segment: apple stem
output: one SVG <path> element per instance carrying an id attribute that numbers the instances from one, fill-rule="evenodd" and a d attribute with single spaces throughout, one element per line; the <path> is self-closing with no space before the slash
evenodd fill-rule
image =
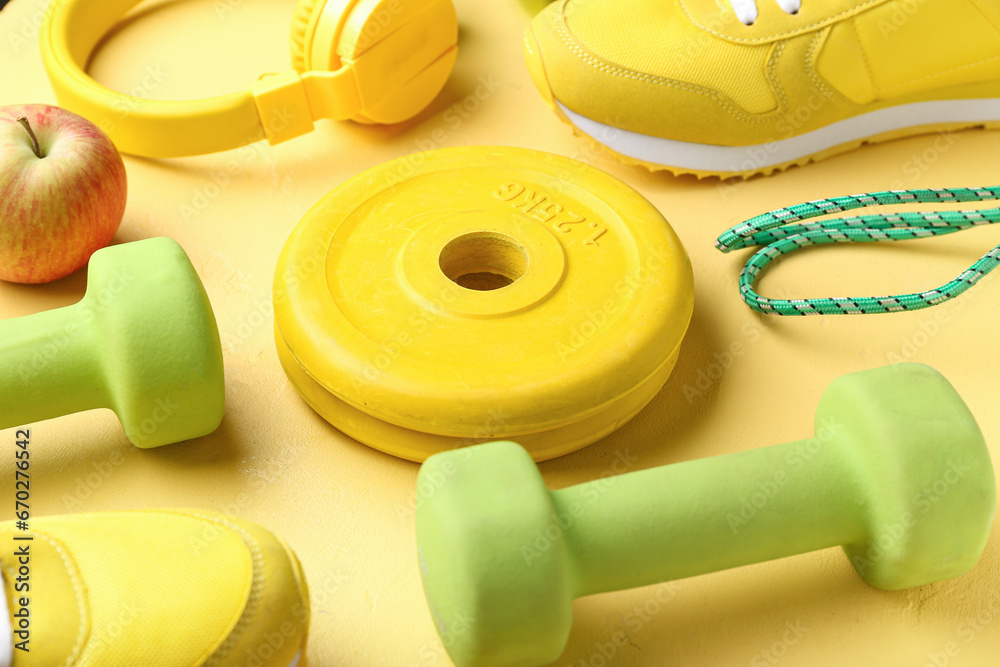
<path id="1" fill-rule="evenodd" d="M 25 129 L 31 138 L 35 155 L 39 158 L 43 157 L 37 138 L 31 127 L 27 117 L 21 116 L 16 119 Z"/>

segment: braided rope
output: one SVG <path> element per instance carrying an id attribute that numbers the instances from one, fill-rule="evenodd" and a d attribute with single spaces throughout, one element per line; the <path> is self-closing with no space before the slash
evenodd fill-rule
<path id="1" fill-rule="evenodd" d="M 761 247 L 747 262 L 739 276 L 740 297 L 757 312 L 787 315 L 864 314 L 916 310 L 936 305 L 962 294 L 1000 263 L 1000 245 L 987 253 L 954 279 L 940 287 L 922 292 L 890 296 L 798 299 L 769 299 L 757 293 L 753 286 L 769 264 L 781 256 L 806 246 L 833 243 L 896 241 L 940 236 L 982 225 L 1000 222 L 1000 208 L 962 211 L 916 212 L 845 217 L 815 223 L 800 223 L 809 219 L 871 206 L 925 203 L 943 203 L 1000 201 L 1000 188 L 895 190 L 818 200 L 765 213 L 735 226 L 721 235 L 716 242 L 716 248 L 723 252 L 752 247 Z"/>

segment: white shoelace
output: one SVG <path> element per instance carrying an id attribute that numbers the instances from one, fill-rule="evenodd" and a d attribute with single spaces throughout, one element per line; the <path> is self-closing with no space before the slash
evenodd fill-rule
<path id="1" fill-rule="evenodd" d="M 739 20 L 746 25 L 752 25 L 756 20 L 758 16 L 758 10 L 756 0 L 729 0 Z M 801 9 L 801 0 L 776 0 L 781 9 L 789 14 L 795 14 Z"/>

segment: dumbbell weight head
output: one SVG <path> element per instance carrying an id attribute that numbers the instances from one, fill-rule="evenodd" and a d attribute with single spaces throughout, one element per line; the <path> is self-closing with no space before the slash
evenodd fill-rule
<path id="1" fill-rule="evenodd" d="M 512 442 L 502 441 L 434 455 L 421 466 L 419 487 L 435 489 L 417 509 L 416 522 L 420 566 L 426 596 L 441 637 L 456 665 L 544 665 L 557 659 L 564 649 L 571 627 L 574 592 L 562 537 L 569 518 L 561 517 L 534 461 L 524 448 Z M 530 564 L 524 549 L 530 549 Z"/>
<path id="2" fill-rule="evenodd" d="M 816 413 L 817 431 L 825 425 L 836 424 L 836 441 L 858 485 L 869 538 L 860 544 L 845 544 L 843 548 L 861 577 L 877 588 L 893 590 L 915 587 L 961 575 L 974 565 L 984 549 L 995 506 L 994 471 L 982 433 L 963 399 L 940 373 L 924 365 L 910 363 L 846 375 L 832 382 L 822 397 Z"/>
<path id="3" fill-rule="evenodd" d="M 192 264 L 179 245 L 167 238 L 156 238 L 99 249 L 89 260 L 88 290 L 79 304 L 0 322 L 0 429 L 96 408 L 110 408 L 118 415 L 132 444 L 147 448 L 204 436 L 216 429 L 222 419 L 224 403 L 224 375 L 220 339 L 211 305 Z"/>
<path id="4" fill-rule="evenodd" d="M 224 410 L 224 375 L 220 339 L 213 310 L 198 275 L 182 248 L 169 238 L 157 238 L 105 248 L 95 253 L 89 262 L 87 304 L 92 309 L 101 340 L 101 363 L 113 408 L 131 442 L 139 447 L 150 448 L 191 439 L 216 430 Z"/>
<path id="5" fill-rule="evenodd" d="M 527 453 L 513 442 L 492 443 L 431 456 L 420 469 L 419 488 L 433 489 L 417 509 L 416 525 L 421 573 L 430 609 L 448 652 L 458 666 L 545 665 L 559 657 L 570 631 L 570 600 L 580 595 L 655 583 L 841 544 L 860 575 L 873 586 L 889 589 L 917 586 L 962 574 L 974 565 L 985 547 L 995 507 L 994 473 L 982 435 L 964 402 L 940 373 L 920 364 L 905 364 L 847 375 L 833 382 L 823 396 L 817 414 L 816 439 L 647 470 L 550 493 Z M 736 536 L 725 516 L 739 514 L 739 503 L 780 471 L 785 481 L 750 525 Z"/>

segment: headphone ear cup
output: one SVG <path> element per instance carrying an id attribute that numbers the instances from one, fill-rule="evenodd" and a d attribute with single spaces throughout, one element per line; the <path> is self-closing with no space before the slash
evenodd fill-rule
<path id="1" fill-rule="evenodd" d="M 360 122 L 390 124 L 400 122 L 416 115 L 430 103 L 445 84 L 455 61 L 458 26 L 453 0 L 298 0 L 294 13 L 290 37 L 292 65 L 301 75 L 308 71 L 335 71 L 345 66 L 353 70 L 361 107 L 352 119 Z"/>
<path id="2" fill-rule="evenodd" d="M 368 123 L 392 124 L 407 120 L 426 108 L 442 89 L 451 72 L 457 52 L 458 23 L 452 0 L 360 0 L 345 17 L 332 58 L 354 69 L 362 108 L 353 120 Z"/>
<path id="3" fill-rule="evenodd" d="M 293 16 L 290 35 L 291 60 L 293 69 L 301 74 L 307 70 L 306 62 L 307 58 L 306 51 L 306 33 L 312 16 L 317 4 L 325 4 L 325 0 L 298 0 Z"/>

